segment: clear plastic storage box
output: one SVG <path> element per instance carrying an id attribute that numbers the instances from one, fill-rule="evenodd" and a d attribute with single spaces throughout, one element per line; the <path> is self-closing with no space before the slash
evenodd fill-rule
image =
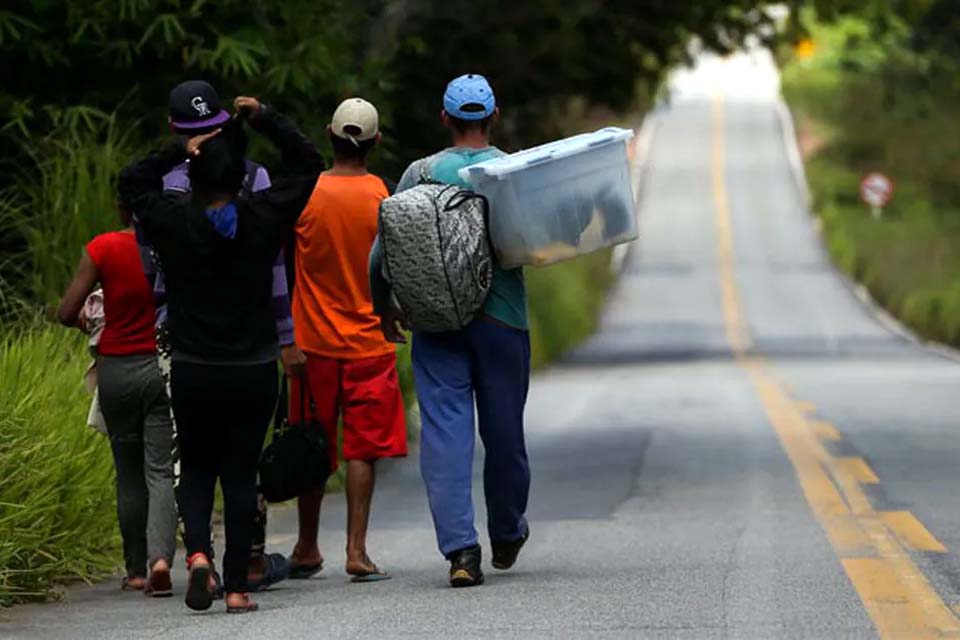
<path id="1" fill-rule="evenodd" d="M 489 228 L 494 249 L 501 265 L 506 268 L 528 265 L 545 265 L 589 253 L 601 248 L 632 241 L 638 237 L 637 222 L 626 145 L 633 135 L 633 131 L 611 127 L 546 144 L 503 157 L 486 161 L 460 170 L 460 177 L 470 183 L 475 191 L 487 197 L 490 204 Z"/>

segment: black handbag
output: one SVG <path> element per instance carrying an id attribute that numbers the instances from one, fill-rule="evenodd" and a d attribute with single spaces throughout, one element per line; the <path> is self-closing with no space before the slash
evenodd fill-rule
<path id="1" fill-rule="evenodd" d="M 292 424 L 286 415 L 287 383 L 283 380 L 277 414 L 274 425 L 272 442 L 263 450 L 259 463 L 259 475 L 260 491 L 267 501 L 272 503 L 288 501 L 310 491 L 325 486 L 330 474 L 329 445 L 322 425 L 312 418 L 314 403 L 310 394 L 310 389 L 305 376 L 301 380 L 301 402 L 300 421 Z M 311 412 L 307 413 L 308 401 Z"/>

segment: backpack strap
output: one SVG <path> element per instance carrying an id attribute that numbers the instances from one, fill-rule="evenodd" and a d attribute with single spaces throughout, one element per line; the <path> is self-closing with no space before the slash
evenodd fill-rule
<path id="1" fill-rule="evenodd" d="M 431 169 L 432 160 L 440 154 L 435 154 L 424 158 L 419 161 L 417 185 L 430 184 L 444 184 L 433 177 Z"/>
<path id="2" fill-rule="evenodd" d="M 423 184 L 430 183 L 432 179 L 429 169 L 429 165 L 428 158 L 423 158 L 425 159 L 421 160 L 418 174 L 418 183 Z"/>

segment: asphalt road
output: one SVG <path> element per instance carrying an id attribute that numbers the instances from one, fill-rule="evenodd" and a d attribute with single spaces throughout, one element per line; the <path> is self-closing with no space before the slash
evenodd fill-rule
<path id="1" fill-rule="evenodd" d="M 960 431 L 955 427 L 960 365 L 890 330 L 860 301 L 827 260 L 794 178 L 776 104 L 775 78 L 766 60 L 742 56 L 726 62 L 704 59 L 698 69 L 676 76 L 672 104 L 659 112 L 642 186 L 642 238 L 630 252 L 598 333 L 562 363 L 535 376 L 528 412 L 528 436 L 534 476 L 530 542 L 513 572 L 490 572 L 485 586 L 460 592 L 446 588 L 446 569 L 435 544 L 415 458 L 391 465 L 384 474 L 375 501 L 371 552 L 396 578 L 383 584 L 351 585 L 343 575 L 343 501 L 334 497 L 323 517 L 323 542 L 328 568 L 319 580 L 284 584 L 258 597 L 262 610 L 254 615 L 192 614 L 177 599 L 165 602 L 119 593 L 115 583 L 72 590 L 62 603 L 17 608 L 0 628 L 2 637 L 54 639 L 105 638 L 249 639 L 455 637 L 514 638 L 911 638 L 960 636 L 960 625 L 950 607 L 960 601 L 960 490 Z M 271 548 L 287 552 L 292 544 L 292 513 L 276 510 L 271 521 Z"/>

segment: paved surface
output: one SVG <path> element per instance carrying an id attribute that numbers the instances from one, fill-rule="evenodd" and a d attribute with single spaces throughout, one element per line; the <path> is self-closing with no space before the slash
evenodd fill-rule
<path id="1" fill-rule="evenodd" d="M 534 484 L 530 515 L 533 536 L 514 572 L 490 574 L 483 588 L 455 592 L 445 587 L 445 565 L 436 551 L 415 459 L 391 465 L 376 496 L 371 551 L 396 579 L 381 584 L 349 585 L 342 571 L 343 502 L 333 499 L 322 521 L 328 568 L 321 579 L 286 584 L 258 597 L 262 611 L 247 617 L 189 613 L 179 598 L 163 603 L 117 592 L 115 584 L 71 591 L 64 603 L 15 609 L 0 636 L 19 638 L 401 638 L 405 637 L 566 638 L 846 638 L 947 636 L 959 631 L 949 606 L 960 600 L 960 563 L 951 551 L 960 548 L 959 433 L 955 423 L 960 366 L 886 330 L 853 295 L 825 258 L 796 188 L 775 107 L 775 78 L 763 61 L 741 57 L 727 63 L 706 59 L 696 71 L 677 75 L 673 105 L 660 113 L 643 187 L 642 238 L 630 255 L 598 334 L 559 365 L 535 377 L 528 413 Z M 290 550 L 293 514 L 275 510 L 271 524 L 273 548 Z"/>

